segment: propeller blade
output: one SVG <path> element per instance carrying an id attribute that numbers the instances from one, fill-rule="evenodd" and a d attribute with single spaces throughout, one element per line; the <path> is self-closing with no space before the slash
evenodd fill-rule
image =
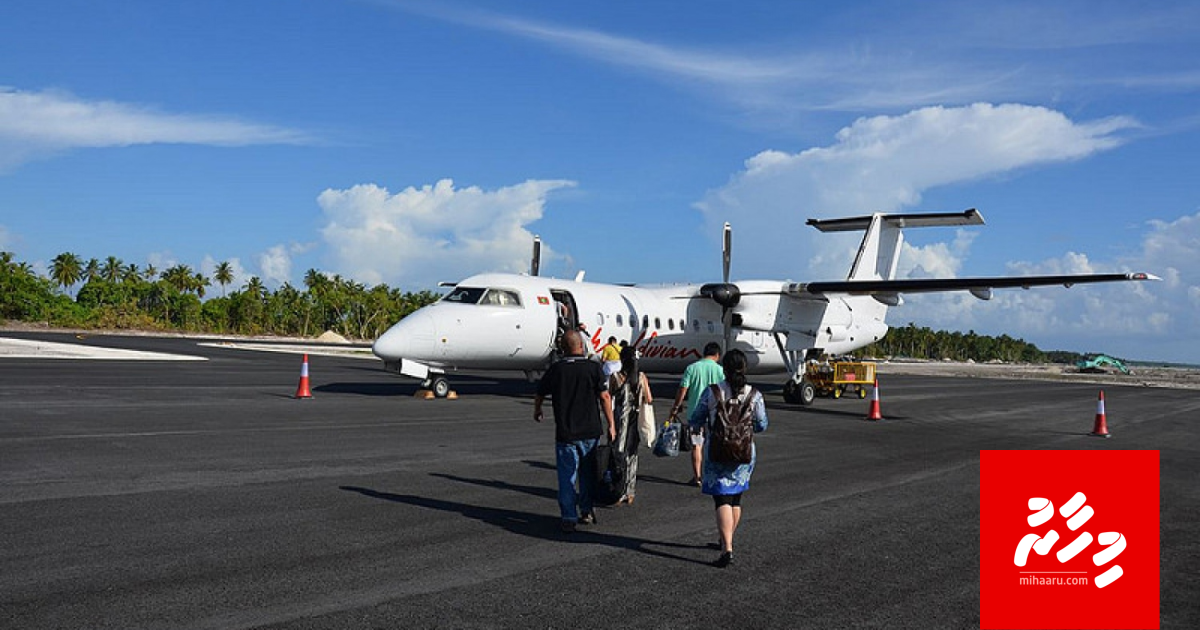
<path id="1" fill-rule="evenodd" d="M 728 283 L 730 274 L 732 238 L 732 227 L 727 221 L 724 225 L 723 238 L 723 249 L 722 253 L 723 261 L 723 282 Z"/>
<path id="2" fill-rule="evenodd" d="M 535 235 L 533 243 L 533 251 L 530 269 L 530 276 L 538 276 L 540 269 L 541 245 L 540 236 Z"/>
<path id="3" fill-rule="evenodd" d="M 729 284 L 732 249 L 732 229 L 730 224 L 725 222 L 723 232 L 722 257 L 723 269 L 723 282 Z M 732 307 L 728 305 L 722 304 L 722 324 L 724 339 L 724 346 L 722 352 L 724 353 L 729 351 L 733 340 L 732 329 Z"/>

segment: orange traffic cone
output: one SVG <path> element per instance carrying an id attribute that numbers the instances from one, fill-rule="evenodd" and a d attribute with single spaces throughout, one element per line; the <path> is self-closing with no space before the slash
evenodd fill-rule
<path id="1" fill-rule="evenodd" d="M 1111 436 L 1107 428 L 1104 395 L 1103 389 L 1099 393 L 1099 397 L 1097 405 L 1097 410 L 1095 418 L 1094 428 L 1090 435 L 1094 436 L 1107 438 Z"/>
<path id="2" fill-rule="evenodd" d="M 312 394 L 310 389 L 309 372 L 308 356 L 304 353 L 299 384 L 295 396 L 297 399 L 312 398 Z"/>
<path id="3" fill-rule="evenodd" d="M 873 386 L 871 399 L 866 420 L 879 420 L 883 419 L 881 413 L 880 407 L 879 392 L 878 379 L 876 378 Z"/>

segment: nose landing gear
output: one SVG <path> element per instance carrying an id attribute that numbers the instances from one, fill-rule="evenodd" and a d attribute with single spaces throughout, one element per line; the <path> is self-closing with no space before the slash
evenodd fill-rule
<path id="1" fill-rule="evenodd" d="M 448 381 L 443 375 L 430 375 L 422 384 L 422 388 L 432 391 L 435 397 L 440 398 L 446 398 L 450 393 L 450 386 Z"/>

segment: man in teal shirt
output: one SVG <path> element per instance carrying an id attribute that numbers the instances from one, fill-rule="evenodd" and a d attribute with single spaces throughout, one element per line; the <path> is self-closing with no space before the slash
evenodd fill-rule
<path id="1" fill-rule="evenodd" d="M 688 366 L 685 370 L 671 412 L 671 418 L 682 417 L 686 420 L 704 392 L 709 386 L 724 381 L 724 372 L 719 362 L 721 351 L 720 344 L 710 341 L 704 348 L 704 357 Z M 689 485 L 700 486 L 701 477 L 703 433 L 696 433 L 690 435 L 693 476 Z M 690 438 L 685 434 L 685 440 Z M 686 396 L 686 408 L 684 402 Z"/>

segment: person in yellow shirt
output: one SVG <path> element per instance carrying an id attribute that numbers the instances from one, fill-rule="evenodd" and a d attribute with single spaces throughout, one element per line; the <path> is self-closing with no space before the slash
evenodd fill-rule
<path id="1" fill-rule="evenodd" d="M 603 371 L 606 376 L 610 377 L 621 369 L 622 364 L 620 358 L 621 354 L 621 350 L 615 337 L 610 336 L 607 341 L 606 345 L 601 349 L 601 359 L 603 363 Z"/>

